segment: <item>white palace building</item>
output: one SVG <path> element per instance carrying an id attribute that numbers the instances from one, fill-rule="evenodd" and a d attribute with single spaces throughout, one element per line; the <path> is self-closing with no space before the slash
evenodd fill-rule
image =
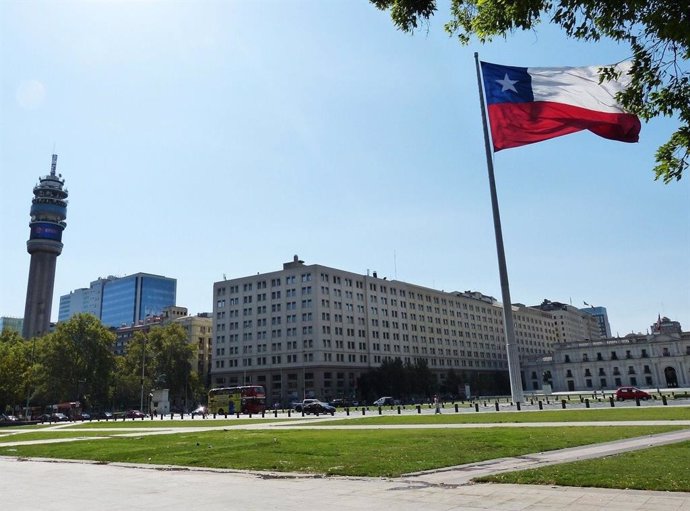
<path id="1" fill-rule="evenodd" d="M 579 341 L 554 344 L 552 355 L 534 358 L 521 366 L 526 384 L 525 390 L 541 391 L 545 383 L 550 384 L 553 391 L 578 391 L 611 390 L 621 386 L 634 386 L 648 389 L 690 387 L 690 332 L 683 332 L 679 323 L 664 317 L 651 325 L 650 334 L 630 334 L 624 337 L 609 338 L 593 341 Z"/>

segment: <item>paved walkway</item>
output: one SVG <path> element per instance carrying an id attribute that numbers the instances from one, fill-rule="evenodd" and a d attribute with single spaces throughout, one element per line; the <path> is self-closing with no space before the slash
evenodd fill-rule
<path id="1" fill-rule="evenodd" d="M 300 474 L 262 473 L 114 463 L 108 464 L 43 460 L 23 460 L 0 456 L 0 491 L 3 509 L 36 509 L 65 511 L 86 507 L 105 511 L 136 510 L 148 511 L 171 510 L 302 510 L 306 507 L 328 507 L 333 509 L 365 511 L 393 508 L 397 511 L 418 510 L 499 510 L 553 511 L 566 509 L 575 511 L 608 510 L 690 511 L 690 493 L 494 484 L 471 484 L 470 479 L 477 476 L 603 456 L 658 445 L 690 440 L 690 429 L 668 433 L 479 463 L 407 475 L 399 478 L 367 478 L 323 477 Z M 128 434 L 143 434 L 129 430 Z"/>

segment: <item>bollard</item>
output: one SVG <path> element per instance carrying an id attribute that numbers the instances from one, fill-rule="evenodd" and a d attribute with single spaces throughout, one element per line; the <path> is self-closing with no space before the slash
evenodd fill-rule
<path id="1" fill-rule="evenodd" d="M 568 395 L 567 398 L 568 401 L 572 400 L 571 399 L 570 395 Z"/>
<path id="2" fill-rule="evenodd" d="M 366 411 L 365 407 L 362 407 L 361 412 L 362 410 L 362 412 L 363 417 L 366 413 Z"/>
<path id="3" fill-rule="evenodd" d="M 478 412 L 479 410 L 479 404 L 475 402 L 475 411 Z"/>
<path id="4" fill-rule="evenodd" d="M 459 405 L 457 403 L 454 405 L 455 411 L 457 414 L 459 410 Z"/>
<path id="5" fill-rule="evenodd" d="M 417 405 L 417 413 L 420 414 L 421 414 L 421 405 Z"/>
<path id="6" fill-rule="evenodd" d="M 580 402 L 582 403 L 584 402 L 584 398 L 581 396 L 579 396 Z"/>
<path id="7" fill-rule="evenodd" d="M 346 409 L 346 415 L 349 416 L 350 414 L 350 410 L 348 406 Z"/>
<path id="8" fill-rule="evenodd" d="M 662 398 L 662 403 L 663 405 L 667 405 L 667 399 L 665 395 L 663 395 Z"/>
<path id="9" fill-rule="evenodd" d="M 180 414 L 180 418 L 183 419 L 184 419 L 184 414 L 182 411 Z"/>
<path id="10" fill-rule="evenodd" d="M 382 415 L 382 407 L 380 406 L 379 405 L 378 410 L 379 415 Z"/>
<path id="11" fill-rule="evenodd" d="M 495 403 L 495 411 L 499 411 L 499 403 L 497 400 Z"/>
<path id="12" fill-rule="evenodd" d="M 401 407 L 399 406 L 398 405 L 397 410 L 398 415 L 402 414 L 401 413 Z"/>
<path id="13" fill-rule="evenodd" d="M 162 421 L 164 417 L 162 413 L 160 414 L 160 418 Z"/>
<path id="14" fill-rule="evenodd" d="M 303 408 L 301 411 L 301 416 L 304 417 L 305 415 Z"/>
<path id="15" fill-rule="evenodd" d="M 174 417 L 174 413 L 171 412 L 171 419 L 172 421 Z"/>
<path id="16" fill-rule="evenodd" d="M 612 396 L 609 398 L 610 404 L 611 407 L 615 407 L 615 402 L 613 397 Z"/>
<path id="17" fill-rule="evenodd" d="M 252 418 L 252 414 L 250 411 L 249 416 L 250 420 Z M 239 412 L 238 414 L 238 419 L 239 417 Z"/>
<path id="18" fill-rule="evenodd" d="M 534 400 L 532 399 L 534 398 L 530 399 L 530 405 L 534 405 Z"/>
<path id="19" fill-rule="evenodd" d="M 277 417 L 278 416 L 278 412 L 277 409 L 274 409 L 274 417 Z"/>
<path id="20" fill-rule="evenodd" d="M 224 418 L 227 419 L 228 417 L 228 415 L 227 410 L 224 414 Z"/>
<path id="21" fill-rule="evenodd" d="M 291 417 L 291 409 L 288 409 L 288 417 Z"/>
<path id="22" fill-rule="evenodd" d="M 239 410 L 236 414 L 236 418 L 240 419 L 238 418 L 240 418 L 240 413 Z"/>
<path id="23" fill-rule="evenodd" d="M 266 417 L 265 416 L 265 412 L 263 409 L 261 413 L 262 418 Z"/>
<path id="24" fill-rule="evenodd" d="M 543 403 L 540 399 L 538 402 L 538 404 L 539 410 L 543 410 Z"/>
<path id="25" fill-rule="evenodd" d="M 585 399 L 585 404 L 586 408 L 590 408 L 590 403 L 589 399 Z"/>
<path id="26" fill-rule="evenodd" d="M 562 409 L 566 409 L 566 400 L 563 400 L 561 401 Z"/>
<path id="27" fill-rule="evenodd" d="M 516 406 L 518 412 L 519 411 L 521 410 L 521 404 L 520 402 L 516 402 Z"/>
<path id="28" fill-rule="evenodd" d="M 640 398 L 638 397 L 635 398 L 636 403 L 636 407 L 637 405 L 639 408 L 640 404 Z"/>
<path id="29" fill-rule="evenodd" d="M 550 398 L 546 397 L 546 403 L 547 405 L 550 404 L 549 399 Z"/>

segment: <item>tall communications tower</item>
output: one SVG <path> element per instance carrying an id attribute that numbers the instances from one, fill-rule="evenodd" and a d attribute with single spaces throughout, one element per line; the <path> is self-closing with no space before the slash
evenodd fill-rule
<path id="1" fill-rule="evenodd" d="M 61 175 L 56 175 L 57 155 L 53 153 L 50 174 L 40 178 L 33 191 L 34 196 L 30 213 L 30 237 L 27 243 L 27 250 L 31 256 L 26 298 L 23 329 L 23 337 L 27 339 L 49 333 L 57 255 L 61 254 L 63 246 L 62 233 L 66 226 L 67 190 L 63 189 L 64 181 Z"/>

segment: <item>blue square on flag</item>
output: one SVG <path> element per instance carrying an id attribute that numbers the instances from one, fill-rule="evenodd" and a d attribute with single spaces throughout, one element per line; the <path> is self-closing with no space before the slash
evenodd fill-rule
<path id="1" fill-rule="evenodd" d="M 525 67 L 519 67 L 499 65 L 483 62 L 481 63 L 487 104 L 504 103 L 515 103 L 530 102 L 534 100 L 530 75 Z"/>

